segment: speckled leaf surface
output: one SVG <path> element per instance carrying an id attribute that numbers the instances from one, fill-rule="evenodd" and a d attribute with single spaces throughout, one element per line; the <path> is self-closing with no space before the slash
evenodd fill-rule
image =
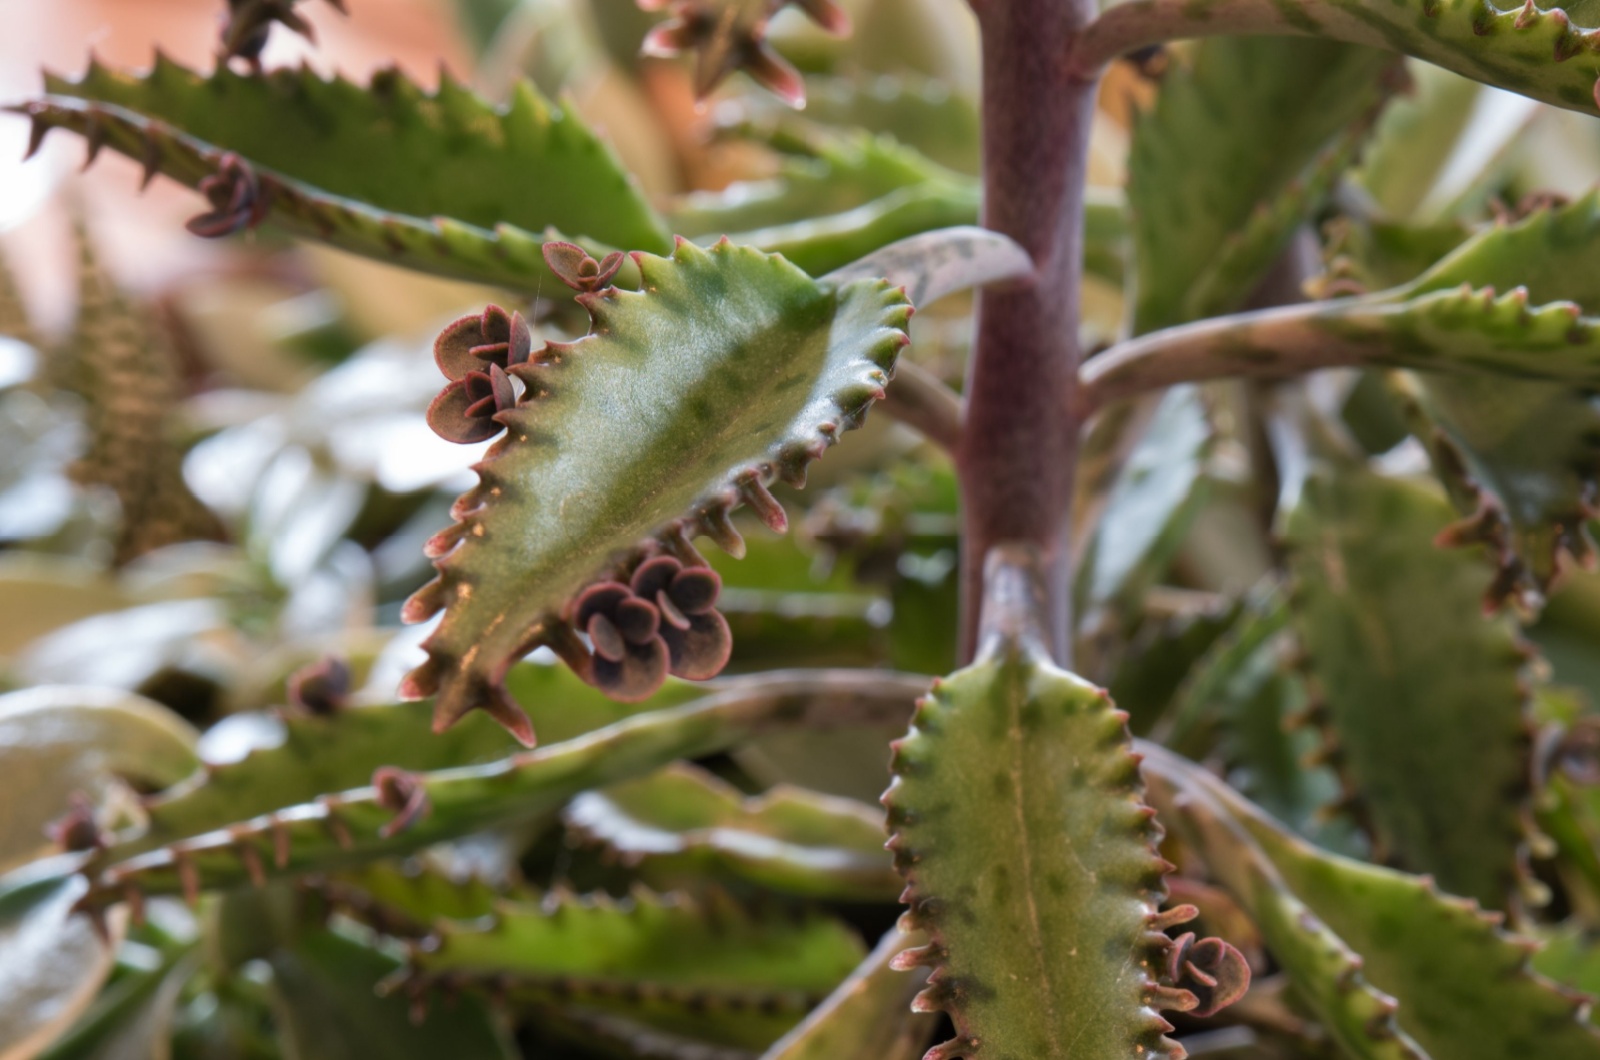
<path id="1" fill-rule="evenodd" d="M 1130 150 L 1128 198 L 1135 250 L 1136 290 L 1132 330 L 1140 333 L 1237 308 L 1349 159 L 1349 145 L 1338 142 L 1343 131 L 1374 108 L 1379 77 L 1393 59 L 1380 53 L 1329 42 L 1218 38 L 1200 43 L 1191 65 L 1168 70 L 1153 108 L 1137 121 Z"/>
<path id="2" fill-rule="evenodd" d="M 1353 468 L 1320 468 L 1309 477 L 1287 525 L 1293 583 L 1290 610 L 1343 772 L 1360 800 L 1381 851 L 1411 868 L 1435 874 L 1444 889 L 1501 909 L 1510 897 L 1522 852 L 1522 821 L 1529 778 L 1528 696 L 1522 682 L 1525 654 L 1510 620 L 1484 617 L 1478 604 L 1489 574 L 1475 556 L 1434 546 L 1433 537 L 1453 514 L 1447 500 L 1423 484 Z"/>
<path id="3" fill-rule="evenodd" d="M 408 604 L 408 617 L 421 618 L 442 608 L 445 617 L 424 645 L 430 660 L 408 679 L 412 692 L 437 694 L 437 721 L 444 725 L 477 707 L 505 703 L 501 680 L 510 663 L 549 636 L 575 593 L 635 561 L 655 537 L 715 530 L 748 482 L 803 481 L 805 466 L 864 414 L 889 380 L 911 310 L 902 293 L 880 281 L 860 280 L 837 286 L 813 280 L 784 260 L 724 242 L 706 251 L 682 241 L 670 258 L 637 255 L 643 286 L 637 293 L 611 289 L 587 299 L 594 326 L 586 337 L 534 353 L 521 403 L 500 415 L 509 430 L 478 467 L 480 483 L 456 503 L 460 521 L 441 538 L 440 575 Z"/>
<path id="4" fill-rule="evenodd" d="M 918 1007 L 949 1011 L 958 1036 L 941 1048 L 938 1057 L 1070 1059 L 1180 1056 L 1152 1002 L 1154 968 L 1167 941 L 1150 923 L 1164 896 L 1164 863 L 1154 852 L 1159 831 L 1141 800 L 1142 785 L 1122 715 L 1104 692 L 1049 664 L 1027 644 L 1002 638 L 971 666 L 936 684 L 919 706 L 909 734 L 895 745 L 893 782 L 885 796 L 897 865 L 907 879 L 908 925 L 928 932 L 932 944 L 904 958 L 936 969 Z"/>

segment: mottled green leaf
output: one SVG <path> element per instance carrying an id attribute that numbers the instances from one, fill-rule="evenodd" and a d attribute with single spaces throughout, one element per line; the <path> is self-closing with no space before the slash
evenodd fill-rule
<path id="1" fill-rule="evenodd" d="M 588 301 L 594 324 L 590 334 L 570 344 L 549 345 L 530 362 L 527 394 L 516 408 L 500 414 L 510 429 L 479 466 L 479 483 L 456 504 L 460 522 L 436 539 L 440 577 L 412 598 L 407 616 L 417 620 L 444 608 L 443 621 L 425 644 L 430 660 L 407 680 L 410 692 L 436 695 L 437 722 L 447 724 L 475 708 L 494 707 L 504 718 L 517 708 L 506 699 L 500 680 L 514 658 L 559 635 L 569 601 L 586 586 L 627 567 L 651 539 L 705 533 L 727 542 L 726 511 L 744 497 L 762 499 L 764 484 L 778 477 L 803 483 L 805 466 L 862 417 L 889 380 L 911 310 L 900 292 L 879 281 L 858 280 L 838 286 L 813 280 L 780 258 L 723 243 L 707 251 L 682 241 L 670 259 L 639 255 L 642 292 L 607 291 Z"/>
<path id="2" fill-rule="evenodd" d="M 1351 467 L 1318 469 L 1308 478 L 1287 526 L 1293 584 L 1290 610 L 1340 763 L 1384 856 L 1437 877 L 1442 887 L 1497 909 L 1507 906 L 1524 851 L 1523 823 L 1529 782 L 1528 696 L 1522 680 L 1526 654 L 1509 619 L 1484 617 L 1478 604 L 1488 574 L 1473 555 L 1436 548 L 1432 539 L 1451 514 L 1447 500 L 1422 484 Z"/>
<path id="3" fill-rule="evenodd" d="M 1137 276 L 1133 328 L 1140 333 L 1237 308 L 1331 185 L 1355 142 L 1345 130 L 1371 111 L 1378 98 L 1377 81 L 1392 59 L 1380 53 L 1325 42 L 1260 39 L 1214 39 L 1198 44 L 1192 63 L 1167 71 L 1154 107 L 1137 121 L 1130 150 L 1128 199 L 1132 217 Z"/>
<path id="4" fill-rule="evenodd" d="M 957 1035 L 938 1056 L 1022 1056 L 1052 1059 L 1179 1055 L 1152 1003 L 1151 968 L 1160 965 L 1166 939 L 1151 927 L 1164 893 L 1165 864 L 1154 853 L 1158 833 L 1141 801 L 1141 783 L 1124 722 L 1105 693 L 1044 661 L 1030 643 L 996 637 L 975 664 L 944 680 L 920 703 L 909 734 L 895 744 L 893 782 L 885 796 L 897 865 L 907 878 L 908 924 L 929 933 L 931 944 L 901 960 L 936 968 L 918 1007 L 943 1008 L 953 1017 Z"/>
<path id="5" fill-rule="evenodd" d="M 100 907 L 145 894 L 192 894 L 204 889 L 228 889 L 273 878 L 334 871 L 509 824 L 544 818 L 579 792 L 647 774 L 679 758 L 693 758 L 723 751 L 762 732 L 789 727 L 884 724 L 903 715 L 908 702 L 925 684 L 925 679 L 893 674 L 859 675 L 800 671 L 726 682 L 700 703 L 645 713 L 581 737 L 479 766 L 410 774 L 406 782 L 419 796 L 415 814 L 401 817 L 395 802 L 371 787 L 319 794 L 316 799 L 217 827 L 149 851 L 139 839 L 109 847 L 96 861 L 90 905 Z"/>

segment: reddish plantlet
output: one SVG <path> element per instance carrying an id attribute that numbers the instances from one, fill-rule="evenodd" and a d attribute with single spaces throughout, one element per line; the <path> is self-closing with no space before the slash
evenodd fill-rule
<path id="1" fill-rule="evenodd" d="M 591 586 L 578 596 L 573 609 L 573 624 L 589 636 L 593 654 L 588 663 L 586 673 L 580 670 L 580 675 L 618 701 L 633 702 L 647 698 L 660 688 L 669 671 L 670 657 L 667 644 L 659 634 L 661 619 L 652 606 L 634 596 L 629 587 L 619 582 L 608 581 Z"/>
<path id="2" fill-rule="evenodd" d="M 260 70 L 260 57 L 268 40 L 272 25 L 276 22 L 314 42 L 315 34 L 311 24 L 294 10 L 295 0 L 228 0 L 229 14 L 221 30 L 222 59 L 243 58 L 256 70 Z M 343 14 L 349 14 L 344 0 L 326 0 L 330 5 Z"/>
<path id="3" fill-rule="evenodd" d="M 613 251 L 598 262 L 578 245 L 567 242 L 553 241 L 543 244 L 542 255 L 549 268 L 567 286 L 582 293 L 594 293 L 608 288 L 626 257 L 621 251 Z"/>
<path id="4" fill-rule="evenodd" d="M 497 416 L 515 406 L 516 394 L 510 378 L 499 364 L 491 363 L 487 372 L 474 371 L 446 386 L 430 405 L 427 414 L 427 421 L 436 434 L 448 441 L 465 445 L 487 440 L 499 434 L 505 428 Z"/>
<path id="5" fill-rule="evenodd" d="M 352 680 L 350 668 L 345 661 L 334 656 L 326 656 L 321 659 L 298 669 L 287 679 L 286 690 L 288 705 L 293 709 L 306 714 L 323 717 L 332 715 L 348 706 Z"/>
<path id="6" fill-rule="evenodd" d="M 270 188 L 264 186 L 251 166 L 231 152 L 221 156 L 217 171 L 199 182 L 198 189 L 211 205 L 211 209 L 190 219 L 186 224 L 188 231 L 204 238 L 219 238 L 258 227 L 270 209 Z"/>
<path id="7" fill-rule="evenodd" d="M 1197 940 L 1194 932 L 1187 932 L 1173 941 L 1168 958 L 1167 977 L 1171 985 L 1194 996 L 1198 1004 L 1187 1010 L 1193 1016 L 1201 1018 L 1211 1016 L 1241 998 L 1249 988 L 1251 977 L 1250 965 L 1236 948 L 1220 938 L 1210 937 Z"/>
<path id="8" fill-rule="evenodd" d="M 69 795 L 69 809 L 63 816 L 50 823 L 44 830 L 49 839 L 65 852 L 77 852 L 103 849 L 108 845 L 110 837 L 101 829 L 96 818 L 94 803 L 85 792 L 78 791 Z"/>
<path id="9" fill-rule="evenodd" d="M 509 312 L 496 304 L 490 304 L 481 313 L 464 316 L 446 326 L 435 341 L 434 359 L 441 372 L 451 381 L 460 381 L 473 373 L 487 373 L 492 365 L 508 371 L 515 366 L 527 363 L 531 355 L 533 340 L 531 329 L 519 311 Z"/>
<path id="10" fill-rule="evenodd" d="M 391 838 L 406 830 L 431 811 L 427 790 L 422 778 L 416 774 L 396 767 L 386 766 L 377 769 L 372 776 L 372 785 L 376 790 L 378 804 L 394 812 L 396 816 L 379 830 L 382 838 Z"/>
<path id="11" fill-rule="evenodd" d="M 657 556 L 643 563 L 632 577 L 631 587 L 636 599 L 653 604 L 661 616 L 660 635 L 670 654 L 670 673 L 689 680 L 706 680 L 720 673 L 731 655 L 732 639 L 727 620 L 714 608 L 722 587 L 720 577 L 710 567 L 686 567 L 674 556 Z"/>

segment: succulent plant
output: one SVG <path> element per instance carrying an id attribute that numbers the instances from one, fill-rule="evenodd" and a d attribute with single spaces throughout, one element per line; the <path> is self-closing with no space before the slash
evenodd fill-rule
<path id="1" fill-rule="evenodd" d="M 201 440 L 183 405 L 205 378 L 163 341 L 153 314 L 86 261 L 78 327 L 49 365 L 0 377 L 0 794 L 17 812 L 0 826 L 0 1057 L 627 1057 L 669 1060 L 1600 1059 L 1590 991 L 1600 992 L 1600 583 L 1589 525 L 1600 509 L 1600 198 L 1546 158 L 1553 137 L 1600 143 L 1600 30 L 1586 11 L 1364 0 L 971 0 L 799 0 L 681 0 L 627 13 L 605 1 L 513 5 L 484 63 L 530 67 L 496 104 L 445 72 L 432 92 L 392 68 L 363 84 L 261 65 L 273 24 L 310 35 L 294 0 L 229 0 L 216 70 L 198 73 L 160 55 L 143 74 L 91 65 L 10 108 L 32 122 L 30 153 L 61 128 L 199 193 L 188 232 L 251 255 L 300 254 L 285 236 L 489 289 L 419 340 L 380 338 L 292 395 Z M 573 94 L 554 104 L 537 87 L 607 63 L 672 142 L 681 182 L 734 157 L 740 182 L 648 192 Z M 17 347 L 47 345 L 5 272 L 0 323 Z M 21 519 L 36 478 L 76 499 L 50 528 Z M 370 439 L 398 421 L 430 456 L 421 469 Z M 949 56 L 982 57 L 975 95 Z"/>

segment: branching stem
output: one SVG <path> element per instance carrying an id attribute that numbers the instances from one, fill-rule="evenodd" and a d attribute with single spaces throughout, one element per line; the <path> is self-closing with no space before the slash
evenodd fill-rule
<path id="1" fill-rule="evenodd" d="M 1083 365 L 1079 378 L 1081 402 L 1090 410 L 1139 394 L 1183 383 L 1242 377 L 1281 378 L 1330 367 L 1371 366 L 1384 363 L 1385 345 L 1361 333 L 1361 326 L 1382 327 L 1384 308 L 1350 311 L 1350 302 L 1297 304 L 1210 319 L 1153 332 L 1117 345 Z M 1326 326 L 1336 317 L 1348 326 L 1337 331 Z"/>
<path id="2" fill-rule="evenodd" d="M 915 364 L 903 360 L 897 365 L 894 378 L 887 389 L 887 397 L 881 406 L 884 413 L 918 431 L 930 440 L 952 453 L 959 449 L 964 413 L 962 399 L 933 374 Z"/>
<path id="3" fill-rule="evenodd" d="M 1046 646 L 1063 666 L 1069 661 L 1069 516 L 1080 418 L 1075 397 L 1087 158 L 1097 76 L 1066 77 L 1062 66 L 1071 42 L 1094 15 L 1094 0 L 1008 0 L 975 5 L 982 37 L 983 85 L 984 226 L 1013 238 L 1036 263 L 1032 280 L 980 292 L 977 309 L 977 334 L 966 387 L 967 416 L 957 455 L 963 495 L 962 654 L 969 659 L 977 649 L 985 556 L 1001 541 L 1038 547 L 1047 606 Z"/>

